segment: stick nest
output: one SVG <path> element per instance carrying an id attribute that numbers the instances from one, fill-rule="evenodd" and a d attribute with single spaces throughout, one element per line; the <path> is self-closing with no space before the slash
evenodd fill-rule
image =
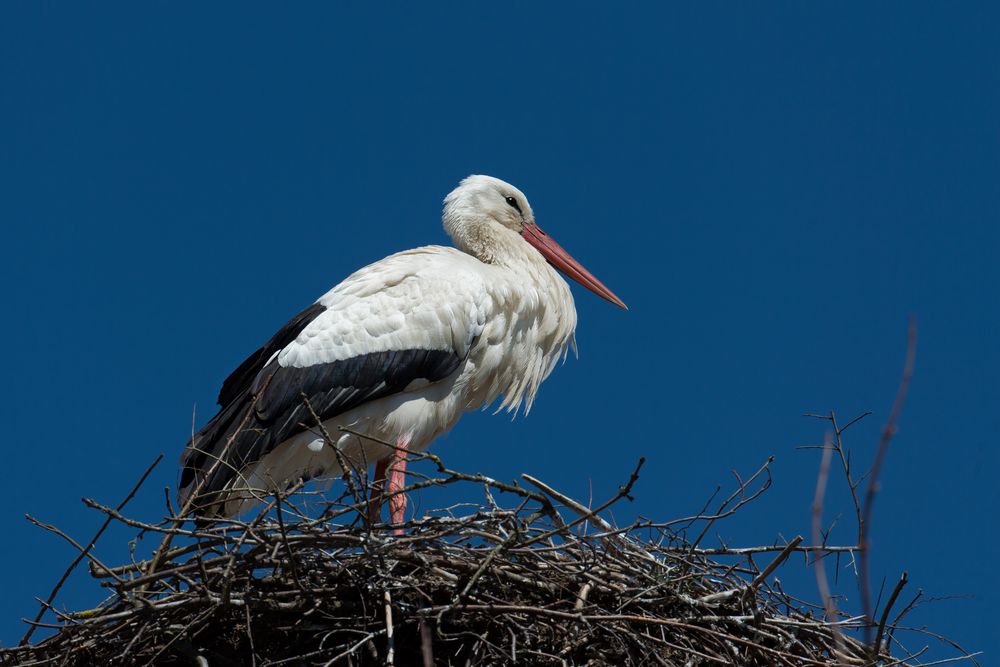
<path id="1" fill-rule="evenodd" d="M 107 517 L 163 539 L 154 557 L 109 568 L 88 553 L 91 574 L 108 589 L 111 596 L 95 609 L 71 614 L 48 607 L 58 621 L 52 634 L 41 642 L 0 650 L 0 664 L 105 665 L 146 664 L 223 665 L 758 665 L 907 664 L 889 655 L 895 627 L 891 622 L 879 631 L 879 651 L 855 638 L 859 629 L 879 624 L 800 602 L 784 592 L 771 574 L 794 552 L 805 552 L 810 559 L 828 552 L 800 545 L 800 537 L 787 544 L 742 549 L 700 547 L 710 525 L 764 492 L 770 480 L 766 463 L 713 512 L 661 523 L 640 519 L 619 530 L 604 518 L 611 507 L 628 499 L 639 468 L 608 502 L 591 509 L 527 475 L 524 484 L 509 484 L 449 470 L 432 456 L 437 469 L 409 488 L 448 487 L 449 496 L 479 500 L 425 512 L 402 527 L 402 533 L 368 520 L 366 479 L 352 475 L 343 497 L 332 502 L 302 491 L 268 497 L 264 509 L 252 519 L 197 526 L 173 516 L 153 525 L 127 518 L 115 509 L 87 500 Z"/>

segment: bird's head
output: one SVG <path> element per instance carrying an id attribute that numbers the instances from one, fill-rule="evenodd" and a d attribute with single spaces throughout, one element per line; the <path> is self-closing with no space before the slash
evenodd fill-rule
<path id="1" fill-rule="evenodd" d="M 516 187 L 494 177 L 482 175 L 473 175 L 464 179 L 445 199 L 444 220 L 445 228 L 453 238 L 457 235 L 463 236 L 473 229 L 493 225 L 497 225 L 520 234 L 526 223 L 534 223 L 533 213 L 525 195 Z"/>
<path id="2" fill-rule="evenodd" d="M 626 305 L 538 226 L 527 198 L 518 188 L 494 177 L 482 175 L 473 175 L 464 179 L 444 200 L 443 220 L 445 229 L 458 247 L 488 263 L 503 261 L 506 256 L 524 250 L 524 243 L 532 247 L 552 265 L 583 286 L 614 304 L 627 309 Z"/>

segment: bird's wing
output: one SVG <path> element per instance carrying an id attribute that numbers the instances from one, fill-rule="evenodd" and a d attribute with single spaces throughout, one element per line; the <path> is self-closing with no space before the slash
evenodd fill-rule
<path id="1" fill-rule="evenodd" d="M 207 500 L 226 487 L 246 465 L 258 461 L 281 442 L 316 425 L 309 407 L 324 421 L 365 403 L 403 391 L 414 382 L 435 382 L 451 376 L 464 361 L 485 323 L 487 297 L 483 282 L 470 257 L 452 249 L 429 247 L 394 255 L 356 272 L 295 318 L 226 379 L 219 397 L 223 409 L 190 442 L 182 458 L 180 497 L 182 507 L 195 489 Z"/>
<path id="2" fill-rule="evenodd" d="M 291 319 L 266 343 L 241 363 L 224 381 L 217 398 L 218 405 L 224 407 L 232 403 L 244 391 L 252 385 L 257 376 L 271 358 L 286 346 L 294 341 L 304 328 L 326 310 L 326 307 L 318 303 L 314 303 Z"/>

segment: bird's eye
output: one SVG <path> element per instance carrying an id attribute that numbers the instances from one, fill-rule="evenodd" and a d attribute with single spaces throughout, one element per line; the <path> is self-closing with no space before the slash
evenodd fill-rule
<path id="1" fill-rule="evenodd" d="M 512 196 L 506 196 L 505 199 L 506 203 L 517 210 L 521 214 L 521 209 L 516 199 Z"/>

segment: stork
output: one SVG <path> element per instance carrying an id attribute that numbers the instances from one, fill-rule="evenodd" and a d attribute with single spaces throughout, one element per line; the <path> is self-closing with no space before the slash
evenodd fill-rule
<path id="1" fill-rule="evenodd" d="M 228 376 L 218 395 L 219 412 L 189 442 L 181 458 L 179 501 L 183 511 L 209 518 L 242 514 L 265 497 L 300 481 L 340 476 L 343 462 L 354 467 L 377 461 L 375 480 L 387 480 L 391 522 L 398 526 L 404 518 L 405 453 L 424 450 L 434 439 L 450 430 L 464 412 L 485 407 L 502 397 L 499 409 L 529 411 L 541 383 L 575 343 L 576 312 L 572 293 L 556 269 L 603 298 L 625 309 L 626 305 L 539 227 L 523 192 L 498 178 L 475 174 L 463 180 L 444 200 L 443 225 L 456 247 L 427 246 L 396 253 L 355 272 L 293 318 Z M 373 514 L 380 515 L 381 496 Z"/>

